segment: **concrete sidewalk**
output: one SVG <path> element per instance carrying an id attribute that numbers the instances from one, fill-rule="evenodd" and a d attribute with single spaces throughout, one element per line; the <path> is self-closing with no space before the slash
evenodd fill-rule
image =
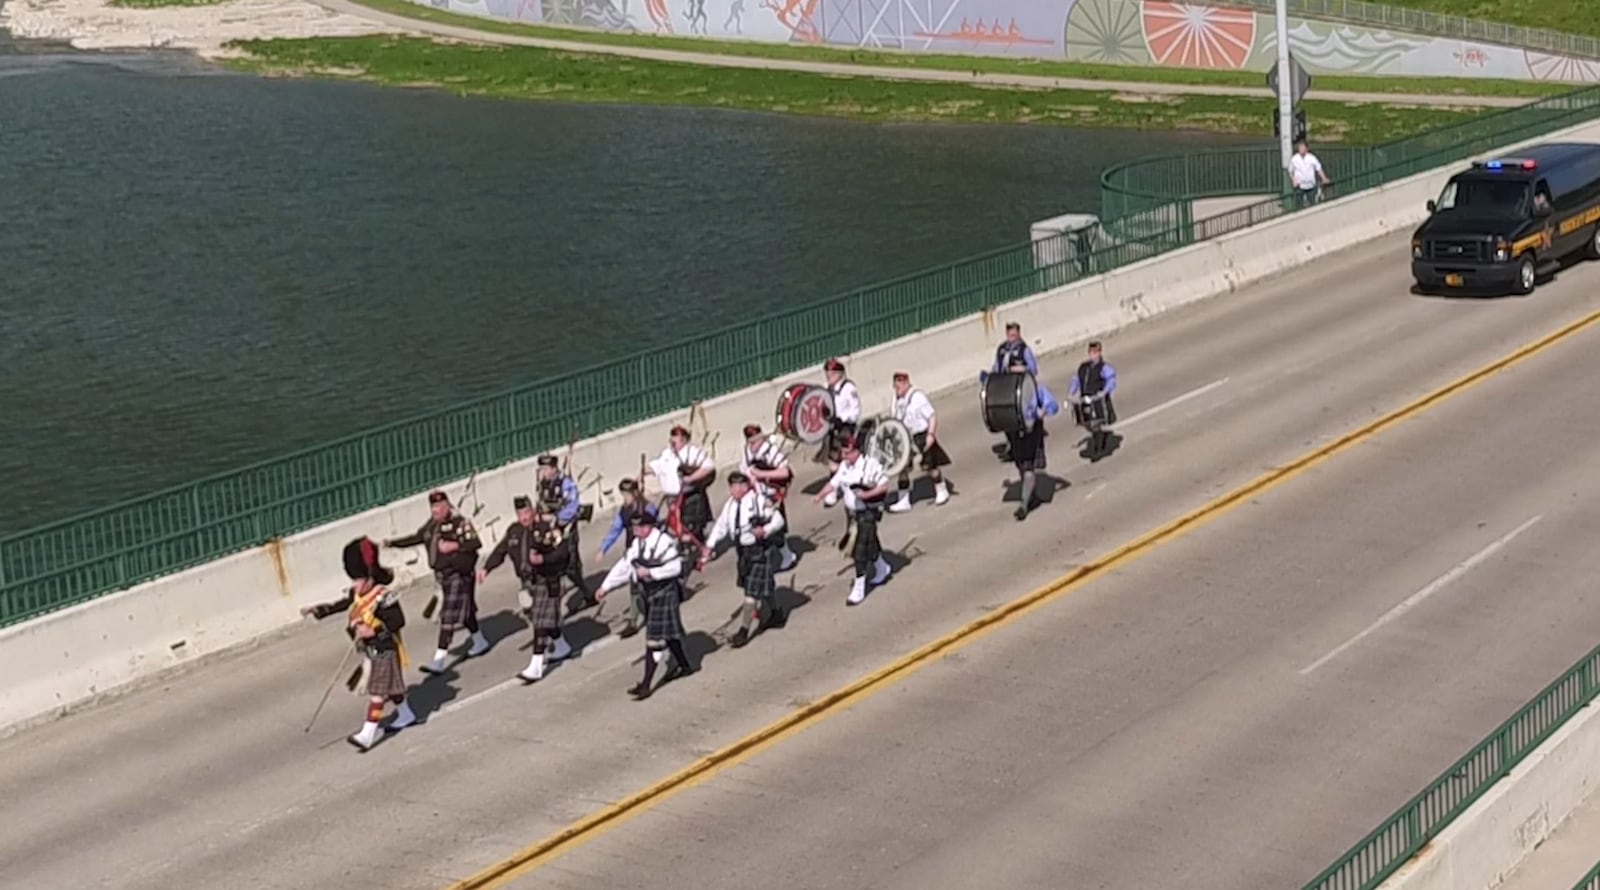
<path id="1" fill-rule="evenodd" d="M 350 0 L 311 0 L 332 12 L 364 17 L 405 31 L 470 42 L 523 46 L 582 53 L 608 54 L 666 62 L 893 80 L 945 82 L 1042 90 L 1070 90 L 1125 93 L 1143 96 L 1188 95 L 1271 98 L 1266 88 L 1193 84 L 1175 84 L 1130 80 L 1103 80 L 922 68 L 874 66 L 676 50 L 524 36 L 429 21 L 421 18 L 378 10 Z M 1516 107 L 1535 101 L 1527 97 L 1477 96 L 1319 91 L 1316 100 L 1377 104 L 1469 108 Z"/>
<path id="2" fill-rule="evenodd" d="M 1499 885 L 1498 890 L 1570 890 L 1600 862 L 1600 795 L 1592 792 L 1583 804 L 1569 816 L 1545 842 L 1536 849 Z"/>

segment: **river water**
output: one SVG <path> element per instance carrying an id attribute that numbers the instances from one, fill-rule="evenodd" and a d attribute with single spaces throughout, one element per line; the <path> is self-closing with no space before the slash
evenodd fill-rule
<path id="1" fill-rule="evenodd" d="M 20 510 L 0 520 L 0 532 L 30 526 L 560 371 L 599 362 L 625 343 L 664 342 L 774 306 L 791 305 L 1024 239 L 1030 220 L 1098 206 L 1097 174 L 1116 160 L 1240 141 L 1217 136 L 1003 127 L 868 124 L 707 110 L 527 103 L 326 82 L 262 79 L 219 72 L 180 54 L 100 54 L 0 42 L 0 472 Z"/>

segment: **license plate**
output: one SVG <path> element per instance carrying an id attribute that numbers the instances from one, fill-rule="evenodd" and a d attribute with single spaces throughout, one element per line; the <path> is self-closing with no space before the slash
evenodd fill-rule
<path id="1" fill-rule="evenodd" d="M 1444 279 L 1447 286 L 1460 287 L 1463 283 L 1463 277 L 1459 274 L 1447 274 Z"/>

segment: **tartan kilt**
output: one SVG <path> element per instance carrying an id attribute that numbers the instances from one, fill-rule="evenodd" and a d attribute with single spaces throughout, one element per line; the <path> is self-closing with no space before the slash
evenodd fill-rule
<path id="1" fill-rule="evenodd" d="M 1042 470 L 1046 468 L 1046 461 L 1044 441 L 1045 433 L 1042 420 L 1038 420 L 1030 432 L 1021 435 L 1010 433 L 1005 434 L 1013 462 L 1019 471 Z"/>
<path id="2" fill-rule="evenodd" d="M 922 470 L 931 470 L 950 465 L 951 460 L 939 441 L 935 441 L 934 445 L 930 448 L 926 445 L 927 437 L 926 431 L 913 434 L 913 444 L 920 457 L 918 464 Z"/>
<path id="3" fill-rule="evenodd" d="M 706 527 L 714 520 L 709 497 L 704 490 L 697 488 L 680 495 L 680 504 L 679 519 L 684 529 L 692 533 L 698 538 L 704 539 Z"/>
<path id="4" fill-rule="evenodd" d="M 561 575 L 549 576 L 540 575 L 525 582 L 524 587 L 529 592 L 532 602 L 532 607 L 528 614 L 529 623 L 536 636 L 554 637 L 560 633 L 562 613 L 561 595 L 562 591 L 562 579 Z"/>
<path id="5" fill-rule="evenodd" d="M 364 674 L 364 681 L 357 689 L 357 696 L 386 697 L 405 694 L 407 689 L 397 650 L 379 650 L 367 649 Z"/>
<path id="6" fill-rule="evenodd" d="M 644 594 L 647 603 L 646 630 L 647 640 L 664 641 L 682 639 L 686 633 L 682 623 L 680 607 L 682 590 L 680 581 L 674 580 L 646 590 Z"/>
<path id="7" fill-rule="evenodd" d="M 476 616 L 477 610 L 475 598 L 475 579 L 470 575 L 454 572 L 446 573 L 440 572 L 436 576 L 442 590 L 442 605 L 439 618 L 440 629 L 455 629 L 463 627 L 468 616 Z"/>
<path id="8" fill-rule="evenodd" d="M 775 577 L 778 560 L 779 547 L 769 543 L 738 547 L 738 584 L 749 598 L 771 601 L 776 596 Z"/>

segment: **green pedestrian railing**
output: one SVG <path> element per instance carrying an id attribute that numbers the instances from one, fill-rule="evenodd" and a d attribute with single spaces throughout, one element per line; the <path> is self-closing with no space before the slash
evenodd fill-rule
<path id="1" fill-rule="evenodd" d="M 1103 180 L 1108 212 L 1093 237 L 1062 236 L 994 251 L 612 361 L 599 366 L 526 385 L 26 531 L 0 538 L 0 626 L 15 623 L 246 549 L 560 446 L 574 437 L 591 437 L 888 341 L 1272 218 L 1295 209 L 1281 196 L 1195 221 L 1191 203 L 1197 194 L 1222 194 L 1231 182 L 1243 194 L 1282 192 L 1281 188 L 1260 188 L 1272 150 L 1212 154 L 1217 170 L 1187 159 L 1180 175 L 1172 162 L 1147 161 L 1114 169 Z M 1498 112 L 1419 137 L 1349 153 L 1349 169 L 1334 170 L 1344 195 L 1486 150 L 1600 116 L 1600 88 L 1591 88 L 1515 110 Z M 1248 161 L 1257 179 L 1242 178 L 1235 169 Z"/>
<path id="2" fill-rule="evenodd" d="M 1591 871 L 1573 887 L 1573 890 L 1600 890 L 1600 863 L 1597 863 Z"/>
<path id="3" fill-rule="evenodd" d="M 1463 159 L 1498 146 L 1542 135 L 1592 118 L 1600 98 L 1600 87 L 1589 87 L 1516 107 L 1484 113 L 1453 125 L 1374 146 L 1356 147 L 1332 146 L 1318 147 L 1317 154 L 1341 194 L 1348 194 Z M 1101 177 L 1101 216 L 1108 220 L 1167 207 L 1173 226 L 1188 222 L 1193 201 L 1203 198 L 1245 194 L 1283 194 L 1290 188 L 1276 145 L 1135 160 L 1108 169 Z"/>
<path id="4" fill-rule="evenodd" d="M 1593 702 L 1600 689 L 1600 648 L 1596 648 L 1549 686 L 1310 883 L 1304 890 L 1371 890 L 1382 883 L 1578 712 Z"/>
<path id="5" fill-rule="evenodd" d="M 1312 19 L 1330 20 L 1431 36 L 1461 39 L 1589 59 L 1600 58 L 1600 39 L 1539 28 L 1534 28 L 1356 0 L 1286 0 L 1289 15 Z M 1249 8 L 1269 14 L 1276 13 L 1276 0 L 1191 0 L 1202 5 Z"/>

